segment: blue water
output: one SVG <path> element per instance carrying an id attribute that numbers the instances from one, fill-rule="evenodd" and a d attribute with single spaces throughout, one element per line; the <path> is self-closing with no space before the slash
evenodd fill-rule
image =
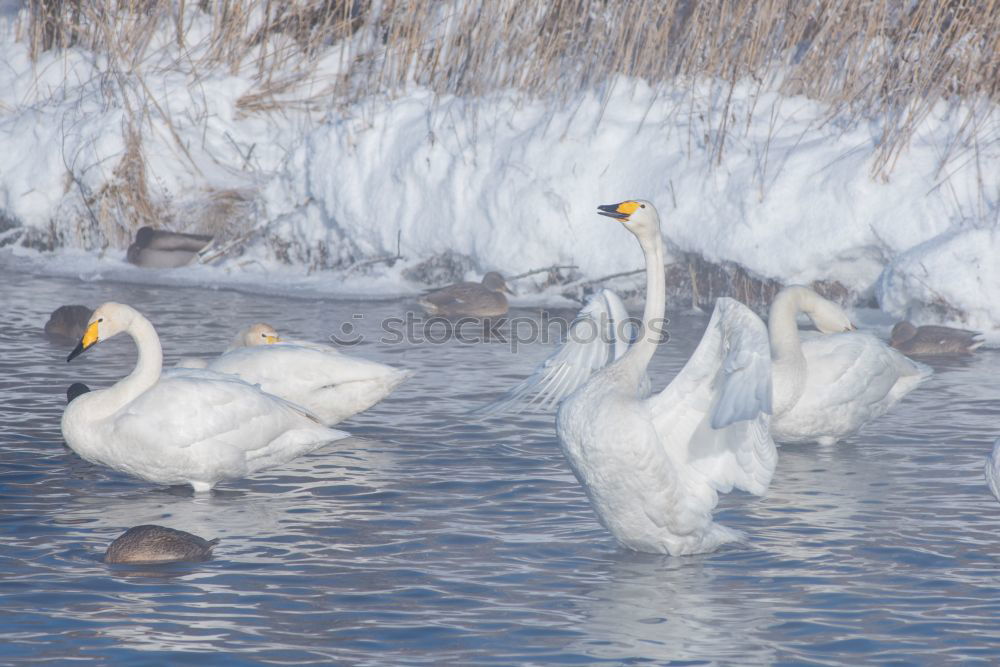
<path id="1" fill-rule="evenodd" d="M 484 664 L 843 663 L 1000 661 L 1000 506 L 984 486 L 983 459 L 1000 427 L 1000 353 L 939 365 L 935 378 L 858 436 L 836 447 L 784 446 L 770 491 L 763 499 L 737 493 L 724 497 L 716 516 L 722 524 L 746 531 L 750 540 L 707 555 L 674 559 L 620 550 L 598 524 L 561 455 L 549 417 L 525 415 L 471 423 L 462 413 L 524 376 L 550 348 L 525 344 L 515 356 L 503 342 L 376 345 L 380 319 L 402 314 L 413 304 L 259 297 L 227 291 L 147 287 L 46 278 L 0 269 L 0 662 L 93 658 L 124 664 Z M 45 341 L 40 329 L 51 310 L 64 303 L 98 304 L 109 299 L 133 304 L 149 316 L 161 334 L 168 360 L 221 350 L 241 324 L 264 319 L 292 336 L 320 340 L 350 319 L 370 338 L 355 353 L 418 371 L 414 377 L 373 410 L 341 425 L 354 436 L 283 467 L 196 497 L 187 489 L 157 487 L 82 461 L 63 445 L 59 425 L 67 385 L 76 380 L 103 387 L 129 372 L 136 356 L 128 337 L 113 338 L 66 365 L 67 349 Z M 160 567 L 108 566 L 99 560 L 108 544 L 127 527 L 153 522 L 221 539 L 213 561 Z M 663 384 L 690 354 L 708 318 L 675 314 L 670 335 L 654 362 L 652 376 Z"/>

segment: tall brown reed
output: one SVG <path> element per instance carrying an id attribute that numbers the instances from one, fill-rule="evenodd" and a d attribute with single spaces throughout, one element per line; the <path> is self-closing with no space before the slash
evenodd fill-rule
<path id="1" fill-rule="evenodd" d="M 373 95 L 394 95 L 415 82 L 443 95 L 480 96 L 508 88 L 559 104 L 588 89 L 603 90 L 618 74 L 643 79 L 656 89 L 683 88 L 696 78 L 707 77 L 726 83 L 730 94 L 738 83 L 752 81 L 758 90 L 804 95 L 829 104 L 830 115 L 848 119 L 883 118 L 873 173 L 886 177 L 922 120 L 940 102 L 985 99 L 1000 103 L 1000 0 L 551 0 L 545 4 L 515 0 L 303 0 L 254 2 L 250 0 L 31 0 L 28 36 L 34 53 L 74 45 L 110 54 L 113 66 L 130 71 L 152 60 L 157 30 L 173 30 L 176 54 L 165 62 L 159 52 L 156 66 L 183 66 L 195 73 L 218 67 L 253 73 L 258 85 L 239 101 L 246 114 L 293 105 L 349 104 Z M 727 94 L 713 117 L 714 150 L 721 156 L 734 121 Z M 314 64 L 331 53 L 339 55 L 341 73 L 324 81 Z M 190 25 L 197 20 L 209 21 L 212 28 L 202 43 L 192 43 Z M 970 115 L 962 129 L 968 139 L 978 131 L 978 118 Z"/>

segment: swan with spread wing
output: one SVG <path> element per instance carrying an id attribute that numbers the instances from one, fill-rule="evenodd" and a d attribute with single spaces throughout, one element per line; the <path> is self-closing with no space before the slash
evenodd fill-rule
<path id="1" fill-rule="evenodd" d="M 598 335 L 574 336 L 532 376 L 503 396 L 496 405 L 504 408 L 532 396 L 547 404 L 559 403 L 555 428 L 566 457 L 602 524 L 626 547 L 640 551 L 678 555 L 706 552 L 741 537 L 738 532 L 714 523 L 711 515 L 720 494 L 738 488 L 760 496 L 768 487 L 778 457 L 767 426 L 771 407 L 771 375 L 767 331 L 760 319 L 743 305 L 729 298 L 719 299 L 705 334 L 689 362 L 662 392 L 648 396 L 647 368 L 659 341 L 665 306 L 663 247 L 658 214 L 652 203 L 641 199 L 598 207 L 600 214 L 617 220 L 638 239 L 646 260 L 647 299 L 642 321 L 634 341 L 625 323 L 625 310 L 616 296 L 605 289 L 588 303 L 570 332 L 585 326 Z"/>

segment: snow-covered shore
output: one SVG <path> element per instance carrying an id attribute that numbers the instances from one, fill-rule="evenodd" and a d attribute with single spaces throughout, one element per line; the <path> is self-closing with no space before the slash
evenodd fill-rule
<path id="1" fill-rule="evenodd" d="M 595 205 L 639 197 L 653 200 L 661 211 L 665 235 L 673 248 L 715 262 L 735 262 L 756 276 L 785 282 L 836 281 L 895 316 L 1000 332 L 1000 114 L 995 106 L 980 104 L 978 144 L 953 145 L 972 102 L 939 105 L 920 124 L 887 180 L 872 178 L 872 166 L 882 129 L 878 119 L 850 125 L 830 117 L 828 107 L 805 98 L 762 93 L 749 83 L 732 90 L 711 81 L 695 81 L 671 94 L 657 93 L 640 81 L 619 79 L 608 90 L 583 92 L 561 109 L 505 91 L 480 99 L 443 98 L 417 86 L 392 99 L 372 99 L 346 109 L 243 113 L 236 102 L 252 85 L 248 77 L 232 72 L 198 73 L 150 67 L 144 72 L 115 72 L 123 97 L 110 104 L 103 59 L 79 48 L 45 52 L 35 63 L 7 25 L 0 44 L 6 66 L 0 69 L 0 143 L 6 156 L 0 175 L 0 258 L 0 262 L 27 261 L 40 272 L 245 287 L 267 283 L 340 294 L 399 294 L 422 288 L 405 270 L 449 251 L 468 258 L 469 277 L 491 269 L 513 274 L 555 264 L 576 265 L 578 278 L 594 278 L 642 266 L 639 248 L 618 226 L 594 214 Z M 213 265 L 146 273 L 124 264 L 124 248 L 131 233 L 128 196 L 122 193 L 128 170 L 142 167 L 158 221 L 166 228 L 226 234 L 246 241 Z M 720 152 L 714 127 L 724 112 L 734 119 Z M 406 259 L 392 265 L 363 262 L 398 252 Z M 123 210 L 117 217 L 98 210 L 111 205 Z M 528 300 L 558 299 L 554 290 Z M 138 124 L 128 109 L 145 108 Z"/>

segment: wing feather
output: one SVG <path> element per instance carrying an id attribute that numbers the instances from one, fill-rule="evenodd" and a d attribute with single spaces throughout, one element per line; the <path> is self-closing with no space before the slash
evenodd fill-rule
<path id="1" fill-rule="evenodd" d="M 592 296 L 574 319 L 561 346 L 526 378 L 491 403 L 473 412 L 480 414 L 491 414 L 509 410 L 517 412 L 529 407 L 538 407 L 548 410 L 557 405 L 583 384 L 596 372 L 626 353 L 635 330 L 628 321 L 628 313 L 620 298 L 612 291 L 603 289 Z M 647 393 L 649 383 L 647 378 L 644 386 Z"/>
<path id="2" fill-rule="evenodd" d="M 750 309 L 733 299 L 719 298 L 708 326 L 695 352 L 672 382 L 661 392 L 647 399 L 654 426 L 663 444 L 675 459 L 696 471 L 703 482 L 716 491 L 725 492 L 734 487 L 756 494 L 764 493 L 769 483 L 778 457 L 769 430 L 769 414 L 771 410 L 771 384 L 770 353 L 766 326 Z M 718 498 L 714 494 L 691 494 L 692 501 L 703 500 L 709 511 Z"/>

